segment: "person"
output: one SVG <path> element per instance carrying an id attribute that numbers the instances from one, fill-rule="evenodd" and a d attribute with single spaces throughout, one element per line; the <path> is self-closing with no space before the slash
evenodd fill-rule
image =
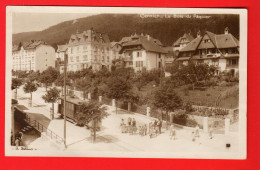
<path id="1" fill-rule="evenodd" d="M 213 137 L 212 127 L 210 127 L 209 130 L 209 138 L 212 139 Z"/>
<path id="2" fill-rule="evenodd" d="M 147 125 L 145 123 L 143 130 L 144 130 L 144 134 L 146 137 L 147 129 Z"/>
<path id="3" fill-rule="evenodd" d="M 161 134 L 162 121 L 160 119 L 157 123 L 157 125 L 159 129 L 159 134 Z"/>
<path id="4" fill-rule="evenodd" d="M 124 123 L 124 119 L 122 117 L 120 126 L 122 126 L 126 123 Z"/>
<path id="5" fill-rule="evenodd" d="M 15 141 L 16 150 L 18 150 L 19 143 L 19 139 L 17 137 Z"/>
<path id="6" fill-rule="evenodd" d="M 174 126 L 175 125 L 171 124 L 170 129 L 170 138 L 171 140 L 173 136 L 175 140 L 175 133 Z"/>
<path id="7" fill-rule="evenodd" d="M 130 117 L 128 119 L 128 125 L 130 126 L 131 125 L 131 121 L 132 121 Z"/>
<path id="8" fill-rule="evenodd" d="M 194 143 L 195 139 L 195 133 L 196 132 L 192 131 L 192 140 Z"/>
<path id="9" fill-rule="evenodd" d="M 20 131 L 19 134 L 19 144 L 21 147 L 22 143 L 23 133 Z"/>
<path id="10" fill-rule="evenodd" d="M 135 127 L 136 127 L 136 122 L 134 118 L 132 120 L 132 126 Z"/>
<path id="11" fill-rule="evenodd" d="M 195 137 L 199 138 L 199 126 L 197 125 L 195 129 Z"/>

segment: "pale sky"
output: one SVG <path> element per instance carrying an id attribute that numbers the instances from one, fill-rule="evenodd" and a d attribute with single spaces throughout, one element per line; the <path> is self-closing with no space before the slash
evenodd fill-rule
<path id="1" fill-rule="evenodd" d="M 32 31 L 40 31 L 45 29 L 49 27 L 65 21 L 71 20 L 88 16 L 92 15 L 94 14 L 82 13 L 13 13 L 12 22 L 12 28 L 13 33 L 27 32 Z"/>

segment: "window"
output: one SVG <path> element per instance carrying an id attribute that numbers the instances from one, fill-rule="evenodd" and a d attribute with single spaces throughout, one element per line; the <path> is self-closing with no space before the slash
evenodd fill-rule
<path id="1" fill-rule="evenodd" d="M 87 61 L 87 55 L 84 55 L 83 58 L 84 61 Z"/>
<path id="2" fill-rule="evenodd" d="M 70 57 L 71 62 L 73 62 L 73 56 Z"/>
<path id="3" fill-rule="evenodd" d="M 137 53 L 137 57 L 141 56 L 140 55 L 138 51 Z"/>
<path id="4" fill-rule="evenodd" d="M 108 55 L 107 57 L 107 61 L 108 63 L 110 59 Z"/>
<path id="5" fill-rule="evenodd" d="M 143 67 L 143 61 L 136 61 L 136 67 Z"/>
<path id="6" fill-rule="evenodd" d="M 79 56 L 76 56 L 76 61 L 79 62 Z"/>
<path id="7" fill-rule="evenodd" d="M 84 45 L 83 48 L 85 50 L 87 50 L 87 45 Z"/>
<path id="8" fill-rule="evenodd" d="M 238 63 L 236 59 L 232 59 L 231 61 L 231 65 L 237 65 Z"/>

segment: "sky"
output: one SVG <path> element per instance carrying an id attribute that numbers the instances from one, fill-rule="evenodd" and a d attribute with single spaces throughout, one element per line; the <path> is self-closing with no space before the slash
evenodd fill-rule
<path id="1" fill-rule="evenodd" d="M 92 15 L 91 14 L 85 13 L 13 13 L 12 22 L 12 29 L 13 33 L 27 32 L 34 31 L 41 31 L 52 26 L 62 22 L 65 21 L 71 20 L 88 16 Z"/>

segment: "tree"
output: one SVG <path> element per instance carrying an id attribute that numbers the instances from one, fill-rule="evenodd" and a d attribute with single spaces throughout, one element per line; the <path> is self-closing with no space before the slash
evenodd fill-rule
<path id="1" fill-rule="evenodd" d="M 29 80 L 33 82 L 38 80 L 40 76 L 40 72 L 38 70 L 37 72 L 33 72 L 29 73 L 29 75 L 27 77 Z"/>
<path id="2" fill-rule="evenodd" d="M 168 120 L 167 116 L 169 112 L 173 112 L 176 109 L 180 108 L 182 105 L 182 100 L 173 89 L 174 88 L 170 85 L 169 85 L 163 84 L 165 85 L 161 85 L 154 93 L 153 100 L 152 102 L 155 107 L 161 111 L 161 116 L 163 115 L 163 111 L 167 112 L 166 113 L 166 121 L 168 121 Z"/>
<path id="3" fill-rule="evenodd" d="M 130 83 L 124 79 L 120 77 L 118 77 L 112 76 L 107 83 L 108 85 L 108 90 L 107 95 L 108 97 L 116 100 L 116 114 L 117 112 L 117 100 L 124 99 L 129 92 L 132 88 L 131 83 Z"/>
<path id="4" fill-rule="evenodd" d="M 52 103 L 51 115 L 51 119 L 54 119 L 54 103 L 57 102 L 58 99 L 60 95 L 59 94 L 59 90 L 55 87 L 50 89 L 49 89 L 46 94 L 41 97 L 43 98 L 45 102 L 50 103 Z"/>
<path id="5" fill-rule="evenodd" d="M 22 83 L 21 79 L 15 78 L 13 78 L 12 81 L 11 89 L 14 90 L 15 88 L 15 99 L 17 99 L 17 88 L 19 88 L 22 84 Z"/>
<path id="6" fill-rule="evenodd" d="M 55 81 L 55 82 L 57 86 L 61 86 L 62 87 L 62 91 L 61 91 L 63 95 L 63 93 L 64 89 L 63 91 L 64 85 L 64 73 L 61 74 L 59 74 L 59 75 Z M 66 84 L 67 86 L 71 84 L 68 78 L 66 80 Z"/>
<path id="7" fill-rule="evenodd" d="M 191 83 L 194 91 L 195 86 L 199 81 L 203 81 L 207 80 L 214 75 L 216 69 L 214 66 L 210 66 L 207 64 L 196 64 L 192 61 L 191 60 L 187 66 L 183 65 L 179 70 L 177 74 L 177 76 L 185 82 L 187 83 Z"/>
<path id="8" fill-rule="evenodd" d="M 76 88 L 77 86 L 82 92 L 83 90 L 83 97 L 85 100 L 85 98 L 87 94 L 87 90 L 89 90 L 91 86 L 91 79 L 89 78 L 79 78 L 81 79 L 77 79 L 75 83 Z"/>
<path id="9" fill-rule="evenodd" d="M 30 93 L 30 101 L 29 106 L 32 106 L 32 93 L 37 90 L 38 87 L 37 86 L 35 83 L 29 81 L 29 82 L 26 83 L 23 88 L 25 93 Z"/>
<path id="10" fill-rule="evenodd" d="M 93 101 L 89 101 L 88 103 L 83 103 L 80 107 L 79 112 L 76 116 L 77 121 L 78 125 L 84 126 L 90 122 L 92 123 L 92 127 L 91 128 L 93 132 L 93 142 L 95 142 L 96 137 L 97 123 L 103 121 L 101 120 L 108 116 L 108 113 L 106 112 L 106 108 L 101 106 L 102 105 L 97 102 Z"/>
<path id="11" fill-rule="evenodd" d="M 57 80 L 59 73 L 56 69 L 52 67 L 48 67 L 45 71 L 42 72 L 39 78 L 39 80 L 40 82 L 45 84 L 46 90 L 47 92 L 47 88 L 48 84 L 54 83 Z"/>

